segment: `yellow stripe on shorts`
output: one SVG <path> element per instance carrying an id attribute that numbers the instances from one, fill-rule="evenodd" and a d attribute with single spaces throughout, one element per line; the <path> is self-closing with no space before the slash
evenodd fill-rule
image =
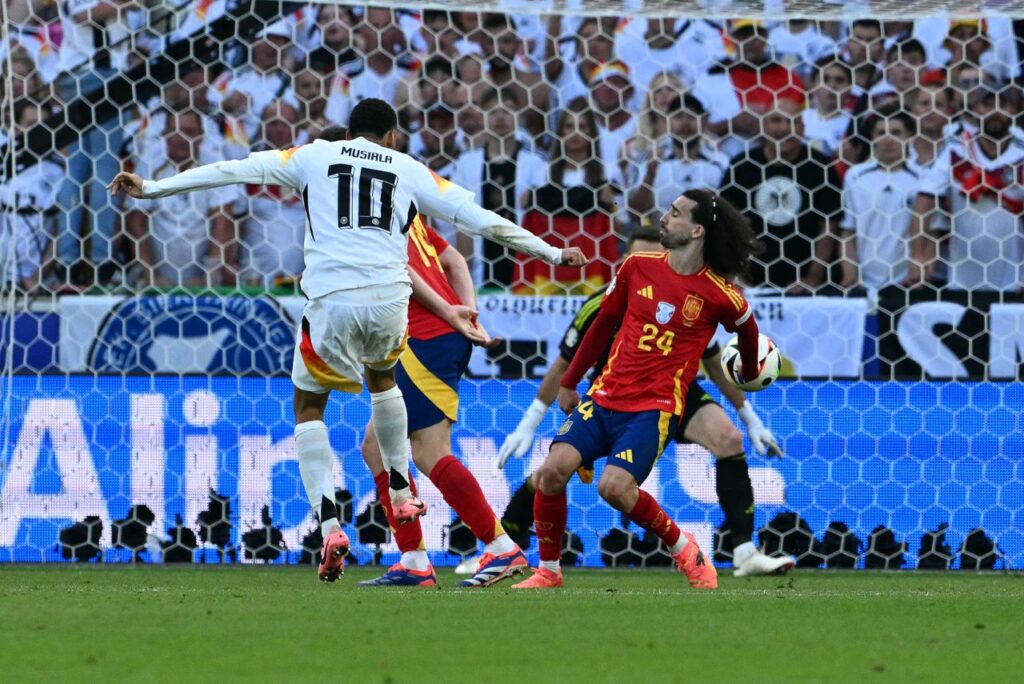
<path id="1" fill-rule="evenodd" d="M 457 421 L 459 398 L 457 392 L 428 370 L 415 355 L 411 347 L 407 347 L 399 361 L 413 383 L 452 423 Z"/>

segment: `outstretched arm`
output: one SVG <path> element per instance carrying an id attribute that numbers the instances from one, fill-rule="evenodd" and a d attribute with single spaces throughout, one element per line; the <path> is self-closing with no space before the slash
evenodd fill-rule
<path id="1" fill-rule="evenodd" d="M 139 175 L 122 172 L 115 177 L 107 187 L 112 193 L 123 192 L 135 198 L 154 199 L 176 194 L 237 184 L 281 185 L 301 190 L 302 179 L 297 164 L 291 161 L 293 150 L 283 151 L 264 151 L 251 154 L 245 159 L 218 162 L 193 168 L 159 181 L 141 179 Z"/>
<path id="2" fill-rule="evenodd" d="M 578 247 L 561 249 L 549 244 L 537 236 L 494 212 L 481 207 L 474 202 L 466 202 L 455 212 L 454 223 L 459 229 L 480 235 L 509 248 L 543 260 L 548 263 L 557 265 L 584 266 L 589 261 Z"/>

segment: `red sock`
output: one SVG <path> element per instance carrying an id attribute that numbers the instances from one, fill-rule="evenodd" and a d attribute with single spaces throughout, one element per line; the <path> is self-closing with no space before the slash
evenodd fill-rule
<path id="1" fill-rule="evenodd" d="M 421 525 L 418 518 L 404 524 L 399 525 L 395 519 L 390 504 L 389 479 L 388 473 L 385 471 L 375 476 L 374 480 L 379 499 L 386 514 L 389 525 L 396 543 L 401 553 L 425 549 Z M 417 494 L 416 485 L 410 472 L 409 479 L 410 488 L 413 494 Z"/>
<path id="2" fill-rule="evenodd" d="M 505 533 L 499 519 L 488 504 L 477 480 L 467 468 L 452 455 L 446 455 L 437 462 L 429 476 L 447 502 L 459 517 L 472 531 L 476 537 L 486 544 Z"/>
<path id="3" fill-rule="evenodd" d="M 567 522 L 567 499 L 565 491 L 552 495 L 547 495 L 537 488 L 534 499 L 534 508 L 535 528 L 538 541 L 540 560 L 545 561 L 559 561 L 561 556 L 563 538 Z"/>
<path id="4" fill-rule="evenodd" d="M 668 517 L 656 500 L 644 490 L 640 490 L 638 500 L 632 511 L 628 514 L 631 520 L 645 529 L 652 531 L 670 547 L 678 541 L 681 531 L 672 519 Z"/>

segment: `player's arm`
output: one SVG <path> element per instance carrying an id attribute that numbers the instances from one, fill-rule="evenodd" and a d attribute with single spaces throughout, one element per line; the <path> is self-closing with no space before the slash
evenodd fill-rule
<path id="1" fill-rule="evenodd" d="M 735 369 L 739 377 L 746 381 L 755 379 L 760 371 L 758 355 L 759 330 L 750 305 L 744 298 L 740 297 L 739 311 L 732 303 L 733 299 L 724 306 L 720 321 L 727 330 L 737 334 L 740 357 L 739 361 L 740 367 Z"/>
<path id="2" fill-rule="evenodd" d="M 464 256 L 456 248 L 446 244 L 444 249 L 440 253 L 438 257 L 447 279 L 458 298 L 465 305 L 471 308 L 476 309 L 476 292 L 468 264 Z"/>
<path id="3" fill-rule="evenodd" d="M 746 400 L 746 394 L 729 381 L 721 365 L 721 353 L 716 343 L 711 354 L 704 357 L 703 361 L 706 375 L 736 409 L 739 416 L 745 424 L 748 434 L 755 449 L 760 455 L 781 456 L 783 453 L 771 431 L 766 427 L 750 403 Z"/>
<path id="4" fill-rule="evenodd" d="M 475 344 L 486 345 L 491 341 L 488 335 L 476 322 L 478 313 L 474 308 L 466 306 L 449 304 L 435 289 L 412 268 L 407 268 L 412 284 L 412 298 L 453 327 L 458 332 Z"/>
<path id="5" fill-rule="evenodd" d="M 559 249 L 494 212 L 483 208 L 476 204 L 473 193 L 432 173 L 424 165 L 418 164 L 411 170 L 416 204 L 422 214 L 454 224 L 461 231 L 480 235 L 511 249 L 540 259 L 548 263 L 581 266 L 586 264 L 587 260 L 578 248 Z"/>
<path id="6" fill-rule="evenodd" d="M 589 369 L 593 367 L 604 351 L 609 348 L 626 311 L 629 291 L 629 275 L 632 270 L 633 257 L 627 257 L 606 292 L 597 315 L 584 336 L 576 353 L 560 382 L 559 401 L 560 408 L 568 414 L 579 404 L 577 386 Z"/>
<path id="7" fill-rule="evenodd" d="M 218 162 L 193 168 L 159 181 L 144 180 L 138 175 L 125 172 L 119 172 L 106 188 L 114 194 L 122 191 L 134 198 L 156 199 L 176 194 L 221 187 L 234 184 L 281 185 L 301 190 L 302 177 L 298 164 L 292 158 L 297 148 L 283 151 L 264 151 L 253 153 L 243 159 Z"/>

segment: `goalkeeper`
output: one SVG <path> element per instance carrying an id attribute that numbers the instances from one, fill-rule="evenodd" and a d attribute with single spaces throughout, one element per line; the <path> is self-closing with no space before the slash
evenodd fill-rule
<path id="1" fill-rule="evenodd" d="M 741 433 L 732 423 L 721 406 L 695 381 L 688 387 L 683 411 L 674 438 L 678 443 L 697 443 L 716 457 L 716 490 L 733 546 L 733 561 L 736 577 L 786 573 L 795 564 L 792 558 L 772 558 L 760 552 L 752 542 L 754 527 L 754 497 Z M 498 467 L 502 469 L 510 456 L 521 457 L 530 449 L 538 426 L 558 393 L 559 384 L 587 330 L 599 311 L 603 289 L 587 299 L 563 337 L 559 355 L 551 364 L 531 405 L 513 433 L 506 438 L 499 451 Z M 708 377 L 737 410 L 758 453 L 770 457 L 783 455 L 775 438 L 746 400 L 745 393 L 730 383 L 721 368 L 719 346 L 713 340 L 702 358 Z M 534 479 L 532 474 L 513 495 L 502 521 L 503 527 L 522 544 L 533 522 Z M 657 229 L 638 229 L 629 238 L 627 253 L 663 251 Z M 590 483 L 594 472 L 581 469 L 581 480 Z M 595 366 L 598 372 L 604 367 L 608 350 Z"/>

